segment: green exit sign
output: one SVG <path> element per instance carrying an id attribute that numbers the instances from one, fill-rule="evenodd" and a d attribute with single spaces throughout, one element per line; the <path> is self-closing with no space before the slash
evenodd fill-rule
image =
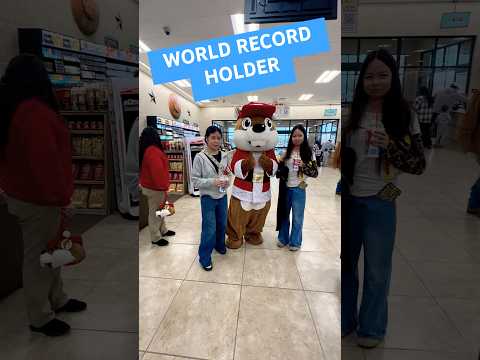
<path id="1" fill-rule="evenodd" d="M 333 108 L 329 109 L 325 109 L 324 112 L 324 116 L 327 117 L 327 116 L 329 117 L 336 116 L 337 114 L 337 109 Z"/>
<path id="2" fill-rule="evenodd" d="M 464 28 L 469 26 L 469 22 L 471 13 L 469 12 L 449 12 L 451 13 L 446 13 L 442 14 L 440 27 L 443 29 L 460 28 Z"/>

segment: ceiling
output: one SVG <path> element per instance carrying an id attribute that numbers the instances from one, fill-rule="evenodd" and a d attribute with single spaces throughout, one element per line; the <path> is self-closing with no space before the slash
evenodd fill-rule
<path id="1" fill-rule="evenodd" d="M 211 38 L 232 35 L 233 31 L 230 19 L 230 14 L 243 13 L 244 0 L 142 0 L 140 8 L 140 39 L 152 49 L 159 49 Z M 281 98 L 285 98 L 282 102 L 291 105 L 305 105 L 340 104 L 341 77 L 337 76 L 334 80 L 327 84 L 315 84 L 314 81 L 326 70 L 340 70 L 341 38 L 340 18 L 334 21 L 327 21 L 327 26 L 331 48 L 330 52 L 314 56 L 299 58 L 295 59 L 297 83 L 286 85 L 245 94 L 240 94 L 218 99 L 218 101 L 204 104 L 202 106 L 237 106 L 248 102 L 246 95 L 257 95 L 260 101 L 271 102 Z M 305 93 L 315 94 L 309 101 L 298 101 L 299 96 Z M 141 53 L 141 61 L 148 64 L 147 54 Z M 171 32 L 168 37 L 163 30 L 164 26 L 169 26 Z M 191 97 L 191 89 L 186 87 L 184 96 Z M 341 14 L 340 7 L 340 0 L 339 5 L 338 14 Z M 267 26 L 273 26 L 279 24 L 271 24 Z M 266 26 L 261 24 L 261 28 Z"/>

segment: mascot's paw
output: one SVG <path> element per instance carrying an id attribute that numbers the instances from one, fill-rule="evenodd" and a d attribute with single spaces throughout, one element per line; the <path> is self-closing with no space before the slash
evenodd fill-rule
<path id="1" fill-rule="evenodd" d="M 255 165 L 255 160 L 252 154 L 250 153 L 248 158 L 242 161 L 241 166 L 243 174 L 245 175 L 249 172 L 254 169 Z"/>
<path id="2" fill-rule="evenodd" d="M 229 238 L 228 238 L 225 243 L 227 248 L 232 249 L 238 249 L 242 247 L 242 241 L 240 240 L 232 240 Z"/>
<path id="3" fill-rule="evenodd" d="M 261 235 L 262 234 L 247 234 L 245 237 L 245 241 L 252 245 L 259 245 L 263 243 L 263 239 Z"/>
<path id="4" fill-rule="evenodd" d="M 273 161 L 269 158 L 267 157 L 265 153 L 263 153 L 259 159 L 259 162 L 264 171 L 268 173 L 269 174 L 271 174 L 273 170 Z"/>

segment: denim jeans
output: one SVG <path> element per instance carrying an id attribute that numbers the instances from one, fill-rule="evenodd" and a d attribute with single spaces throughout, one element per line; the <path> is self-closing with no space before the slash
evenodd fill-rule
<path id="1" fill-rule="evenodd" d="M 292 209 L 292 220 L 291 233 L 290 230 L 290 221 L 289 217 L 284 220 L 281 225 L 278 238 L 281 243 L 292 246 L 300 247 L 302 243 L 302 232 L 306 199 L 306 190 L 298 187 L 289 187 L 287 191 L 287 211 L 288 215 Z"/>
<path id="2" fill-rule="evenodd" d="M 341 318 L 342 334 L 356 329 L 359 336 L 383 339 L 386 333 L 388 318 L 388 297 L 392 267 L 392 259 L 396 228 L 396 211 L 395 202 L 382 200 L 375 196 L 365 197 L 344 196 L 344 200 L 342 204 L 342 233 L 341 274 L 342 278 L 341 287 Z M 364 251 L 364 272 L 363 293 L 359 313 L 358 310 L 358 295 L 359 289 L 358 262 L 362 246 Z"/>
<path id="3" fill-rule="evenodd" d="M 468 207 L 470 209 L 480 209 L 480 179 L 479 177 L 473 186 L 472 186 L 469 200 Z"/>
<path id="4" fill-rule="evenodd" d="M 211 264 L 211 255 L 214 248 L 221 252 L 225 252 L 225 235 L 227 219 L 227 195 L 219 199 L 214 199 L 207 195 L 201 197 L 202 224 L 201 237 L 201 242 L 199 248 L 199 260 L 202 266 L 207 266 Z"/>

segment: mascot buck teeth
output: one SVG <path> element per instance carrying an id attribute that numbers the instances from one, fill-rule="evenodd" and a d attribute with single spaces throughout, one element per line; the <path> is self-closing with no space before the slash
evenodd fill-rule
<path id="1" fill-rule="evenodd" d="M 257 246 L 263 242 L 262 233 L 271 204 L 270 178 L 274 176 L 279 166 L 274 152 L 274 148 L 278 141 L 278 135 L 272 117 L 275 111 L 275 106 L 263 103 L 250 102 L 242 107 L 239 113 L 234 134 L 233 141 L 237 148 L 234 153 L 230 166 L 235 176 L 228 215 L 227 232 L 228 238 L 226 245 L 232 249 L 239 249 L 243 244 L 243 240 Z"/>

